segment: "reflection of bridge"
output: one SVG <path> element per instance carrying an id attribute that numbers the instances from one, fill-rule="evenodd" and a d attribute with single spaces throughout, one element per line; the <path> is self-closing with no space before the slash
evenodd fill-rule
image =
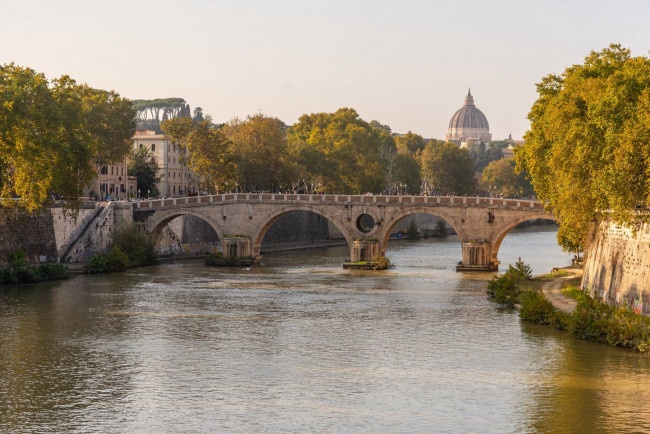
<path id="1" fill-rule="evenodd" d="M 545 211 L 542 203 L 534 201 L 470 197 L 382 196 L 263 194 L 243 193 L 158 200 L 133 203 L 133 220 L 139 223 L 145 231 L 158 237 L 165 226 L 176 217 L 190 215 L 200 218 L 209 224 L 216 232 L 226 253 L 231 255 L 259 257 L 261 244 L 267 230 L 282 216 L 293 211 L 310 211 L 323 216 L 339 229 L 349 244 L 351 261 L 367 260 L 378 254 L 384 255 L 393 228 L 402 218 L 417 213 L 425 213 L 444 219 L 456 232 L 462 244 L 462 260 L 459 264 L 458 270 L 494 270 L 498 265 L 497 254 L 502 241 L 509 231 L 522 222 L 535 219 L 555 219 L 553 215 Z"/>

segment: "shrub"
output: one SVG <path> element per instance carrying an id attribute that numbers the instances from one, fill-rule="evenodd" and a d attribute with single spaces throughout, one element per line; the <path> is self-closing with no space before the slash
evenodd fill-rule
<path id="1" fill-rule="evenodd" d="M 117 246 L 113 246 L 109 252 L 109 253 L 105 255 L 106 271 L 111 272 L 122 271 L 128 268 L 130 262 L 127 254 L 121 251 L 121 249 Z"/>
<path id="2" fill-rule="evenodd" d="M 51 262 L 40 264 L 36 267 L 36 273 L 40 276 L 42 280 L 59 280 L 66 279 L 70 277 L 70 273 L 67 267 L 59 263 Z"/>
<path id="3" fill-rule="evenodd" d="M 522 293 L 521 298 L 521 307 L 519 315 L 521 319 L 530 322 L 537 324 L 545 324 L 554 325 L 556 322 L 556 310 L 548 299 L 540 292 L 533 290 Z"/>
<path id="4" fill-rule="evenodd" d="M 158 263 L 157 256 L 155 250 L 155 246 L 152 238 L 140 232 L 137 226 L 133 225 L 114 233 L 113 240 L 114 246 L 118 247 L 121 251 L 127 255 L 129 262 L 129 266 L 134 267 L 149 265 L 154 265 Z"/>
<path id="5" fill-rule="evenodd" d="M 493 297 L 496 302 L 507 306 L 512 307 L 518 302 L 519 292 L 516 286 L 517 281 L 507 274 L 493 277 L 488 283 L 488 288 L 487 292 L 489 296 Z"/>
<path id="6" fill-rule="evenodd" d="M 407 236 L 411 239 L 419 239 L 421 234 L 420 233 L 416 224 L 414 220 L 411 220 L 408 227 L 407 232 Z"/>
<path id="7" fill-rule="evenodd" d="M 391 261 L 386 257 L 382 255 L 377 255 L 371 259 L 370 264 L 373 268 L 374 269 L 380 270 L 384 270 L 389 268 L 393 265 L 389 262 Z"/>
<path id="8" fill-rule="evenodd" d="M 98 273 L 102 273 L 107 271 L 106 261 L 104 256 L 99 254 L 94 254 L 90 261 L 84 266 L 85 273 L 92 273 L 90 274 Z"/>
<path id="9" fill-rule="evenodd" d="M 9 265 L 13 267 L 14 266 L 25 266 L 28 264 L 27 263 L 25 259 L 26 253 L 20 248 L 17 249 L 17 250 L 9 254 L 8 257 Z"/>
<path id="10" fill-rule="evenodd" d="M 444 236 L 448 235 L 446 223 L 442 220 L 438 220 L 436 224 L 436 226 L 434 230 L 434 236 Z"/>

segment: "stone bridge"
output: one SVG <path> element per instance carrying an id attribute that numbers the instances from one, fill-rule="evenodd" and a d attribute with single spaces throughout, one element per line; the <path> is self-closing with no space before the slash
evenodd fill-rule
<path id="1" fill-rule="evenodd" d="M 498 269 L 498 252 L 502 241 L 511 230 L 522 222 L 535 219 L 546 219 L 555 220 L 554 216 L 546 211 L 542 203 L 534 201 L 473 197 L 432 197 L 422 196 L 265 194 L 239 193 L 137 202 L 133 204 L 133 220 L 140 225 L 144 231 L 158 237 L 165 226 L 172 220 L 180 216 L 191 215 L 204 220 L 216 231 L 225 253 L 230 256 L 251 256 L 259 259 L 262 241 L 268 229 L 282 216 L 293 211 L 309 211 L 321 215 L 338 228 L 350 246 L 350 261 L 355 262 L 369 259 L 376 255 L 385 255 L 390 235 L 395 225 L 403 218 L 416 213 L 430 214 L 446 221 L 456 232 L 462 244 L 462 258 L 457 267 L 458 271 L 479 270 L 489 271 Z"/>

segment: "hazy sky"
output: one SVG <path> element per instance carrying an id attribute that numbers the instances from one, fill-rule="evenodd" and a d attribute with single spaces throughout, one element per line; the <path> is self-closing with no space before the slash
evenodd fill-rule
<path id="1" fill-rule="evenodd" d="M 545 74 L 562 72 L 569 65 L 581 62 L 588 53 L 618 41 L 635 55 L 647 55 L 650 48 L 650 0 L 586 1 L 557 0 L 373 1 L 304 1 L 114 0 L 99 2 L 88 0 L 0 0 L 0 63 L 13 62 L 36 69 L 51 78 L 66 74 L 97 88 L 112 89 L 131 99 L 182 97 L 193 107 L 200 106 L 218 123 L 261 111 L 291 125 L 304 113 L 333 111 L 341 107 L 354 107 L 365 120 L 377 119 L 397 132 L 413 131 L 427 137 L 444 138 L 450 117 L 460 107 L 469 86 L 477 106 L 486 115 L 494 138 L 521 137 L 528 127 L 527 114 L 536 96 L 535 85 Z"/>

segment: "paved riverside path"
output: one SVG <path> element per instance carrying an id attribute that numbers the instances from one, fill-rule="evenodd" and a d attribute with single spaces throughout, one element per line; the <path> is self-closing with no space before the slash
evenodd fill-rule
<path id="1" fill-rule="evenodd" d="M 556 278 L 546 283 L 542 286 L 542 292 L 555 308 L 565 313 L 571 313 L 575 308 L 577 304 L 576 300 L 561 293 L 562 285 L 565 281 L 582 276 L 583 270 L 578 268 L 566 268 L 562 270 L 568 271 L 568 275 Z"/>

